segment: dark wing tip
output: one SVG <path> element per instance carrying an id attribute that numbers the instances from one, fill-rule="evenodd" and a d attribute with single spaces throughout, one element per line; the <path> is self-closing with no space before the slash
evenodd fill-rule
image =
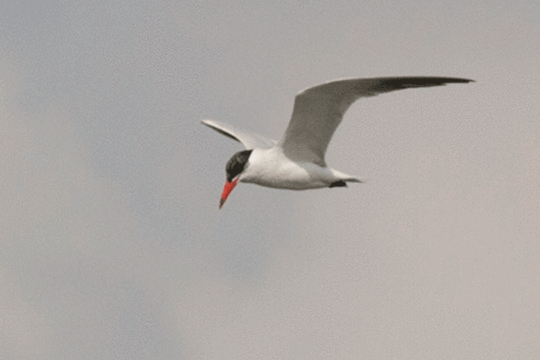
<path id="1" fill-rule="evenodd" d="M 439 78 L 444 84 L 449 83 L 466 83 L 475 82 L 475 80 L 463 78 Z"/>
<path id="2" fill-rule="evenodd" d="M 377 79 L 379 80 L 373 88 L 376 91 L 389 91 L 410 88 L 416 88 L 438 86 L 454 83 L 466 83 L 475 82 L 474 80 L 462 78 L 442 77 L 433 77 L 422 76 L 418 77 L 403 77 L 383 78 Z"/>
<path id="3" fill-rule="evenodd" d="M 441 77 L 437 77 L 422 76 L 418 77 L 409 77 L 387 78 L 386 81 L 389 82 L 400 83 L 404 83 L 414 84 L 420 86 L 426 86 L 443 85 L 449 83 L 465 83 L 474 82 L 474 80 L 463 78 Z"/>

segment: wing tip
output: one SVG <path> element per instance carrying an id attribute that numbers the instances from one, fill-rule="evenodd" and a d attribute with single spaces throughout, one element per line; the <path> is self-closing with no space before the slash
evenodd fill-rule
<path id="1" fill-rule="evenodd" d="M 205 125 L 219 133 L 231 139 L 241 143 L 243 144 L 239 137 L 237 137 L 234 133 L 229 130 L 228 130 L 218 123 L 216 121 L 208 119 L 204 119 L 200 122 L 204 125 Z"/>
<path id="2" fill-rule="evenodd" d="M 433 86 L 450 84 L 455 83 L 465 83 L 476 82 L 475 80 L 466 78 L 443 77 L 439 77 L 435 76 L 434 77 L 424 76 L 420 76 L 416 77 L 407 77 L 395 78 L 395 80 L 403 82 L 410 80 L 420 87 L 425 86 Z M 390 78 L 390 82 L 394 79 Z"/>
<path id="3" fill-rule="evenodd" d="M 449 78 L 449 79 L 453 80 L 448 83 L 465 83 L 476 82 L 475 80 L 466 78 Z"/>

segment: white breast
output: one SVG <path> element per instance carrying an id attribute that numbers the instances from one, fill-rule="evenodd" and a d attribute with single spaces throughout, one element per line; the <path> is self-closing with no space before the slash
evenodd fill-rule
<path id="1" fill-rule="evenodd" d="M 328 187 L 335 179 L 331 169 L 321 167 L 313 163 L 301 162 L 293 162 L 283 154 L 282 149 L 278 147 L 268 149 L 254 149 L 249 159 L 248 165 L 240 177 L 240 182 L 257 184 L 263 186 L 275 188 L 299 190 Z"/>

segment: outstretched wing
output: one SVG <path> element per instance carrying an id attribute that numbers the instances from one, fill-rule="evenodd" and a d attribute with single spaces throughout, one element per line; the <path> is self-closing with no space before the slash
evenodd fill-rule
<path id="1" fill-rule="evenodd" d="M 226 136 L 243 144 L 246 149 L 263 148 L 268 148 L 272 147 L 276 145 L 277 141 L 265 137 L 260 135 L 243 130 L 240 130 L 228 124 L 227 124 L 213 120 L 202 120 L 202 124 L 203 124 Z"/>
<path id="2" fill-rule="evenodd" d="M 344 114 L 355 101 L 363 97 L 375 96 L 379 94 L 402 89 L 438 86 L 450 83 L 467 83 L 473 80 L 459 78 L 437 77 L 385 77 L 381 78 L 351 79 L 333 81 L 309 88 L 296 95 L 292 117 L 286 131 L 278 145 L 282 147 L 285 155 L 296 161 L 302 161 L 313 162 L 325 167 L 324 156 L 330 141 Z"/>

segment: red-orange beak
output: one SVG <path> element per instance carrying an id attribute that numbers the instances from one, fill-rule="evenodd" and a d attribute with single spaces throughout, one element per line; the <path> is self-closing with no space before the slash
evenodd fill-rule
<path id="1" fill-rule="evenodd" d="M 221 209 L 229 195 L 237 184 L 239 180 L 239 177 L 236 177 L 230 182 L 227 181 L 224 187 L 221 197 L 220 202 L 219 209 Z"/>

